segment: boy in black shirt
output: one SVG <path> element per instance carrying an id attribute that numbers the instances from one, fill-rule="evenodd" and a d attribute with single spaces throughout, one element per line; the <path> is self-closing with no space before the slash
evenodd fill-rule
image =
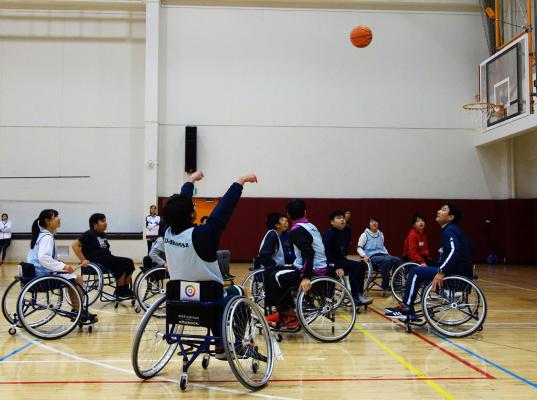
<path id="1" fill-rule="evenodd" d="M 331 227 L 323 234 L 322 238 L 329 267 L 337 271 L 341 269 L 348 273 L 352 296 L 357 307 L 361 305 L 367 305 L 373 302 L 372 298 L 363 294 L 363 290 L 366 267 L 365 263 L 348 259 L 344 249 L 347 242 L 347 238 L 345 229 L 346 225 L 346 221 L 344 211 L 336 210 L 329 215 L 329 220 Z"/>
<path id="2" fill-rule="evenodd" d="M 100 264 L 112 271 L 117 283 L 115 294 L 120 299 L 131 298 L 135 295 L 130 288 L 132 280 L 132 274 L 135 270 L 132 258 L 120 257 L 112 255 L 108 241 L 105 232 L 107 228 L 106 218 L 104 214 L 97 213 L 90 216 L 89 221 L 89 225 L 90 229 L 84 233 L 76 240 L 72 243 L 72 249 L 81 262 L 83 267 L 86 267 L 90 261 Z"/>

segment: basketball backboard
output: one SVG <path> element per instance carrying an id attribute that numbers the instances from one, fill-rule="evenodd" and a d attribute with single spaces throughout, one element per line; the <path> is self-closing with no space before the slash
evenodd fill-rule
<path id="1" fill-rule="evenodd" d="M 490 129 L 494 127 L 528 115 L 530 111 L 530 85 L 528 35 L 525 34 L 481 63 L 479 68 L 480 82 L 480 101 L 500 106 L 500 112 L 493 112 L 485 119 L 483 128 Z"/>

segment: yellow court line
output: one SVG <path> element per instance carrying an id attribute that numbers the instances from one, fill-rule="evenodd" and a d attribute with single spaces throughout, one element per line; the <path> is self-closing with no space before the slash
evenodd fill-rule
<path id="1" fill-rule="evenodd" d="M 368 338 L 376 344 L 383 350 L 394 358 L 398 361 L 415 375 L 422 379 L 426 383 L 443 397 L 446 399 L 453 400 L 456 398 L 438 385 L 434 382 L 427 378 L 420 370 L 415 367 L 374 335 L 361 326 L 357 322 L 353 325 L 364 334 Z M 342 316 L 349 321 L 352 321 L 346 316 Z"/>

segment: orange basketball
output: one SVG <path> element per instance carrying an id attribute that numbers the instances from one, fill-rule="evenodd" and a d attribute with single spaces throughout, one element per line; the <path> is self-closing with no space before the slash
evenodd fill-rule
<path id="1" fill-rule="evenodd" d="M 350 39 L 353 45 L 359 48 L 363 48 L 368 46 L 371 43 L 373 35 L 371 30 L 368 26 L 364 26 L 360 25 L 353 28 L 350 34 Z"/>

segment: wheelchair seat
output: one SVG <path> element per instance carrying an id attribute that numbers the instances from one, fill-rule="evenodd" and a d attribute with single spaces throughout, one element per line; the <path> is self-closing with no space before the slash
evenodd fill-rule
<path id="1" fill-rule="evenodd" d="M 20 262 L 19 265 L 19 273 L 17 277 L 15 278 L 17 279 L 21 282 L 21 286 L 27 283 L 36 277 L 35 268 L 33 264 L 25 262 Z"/>

